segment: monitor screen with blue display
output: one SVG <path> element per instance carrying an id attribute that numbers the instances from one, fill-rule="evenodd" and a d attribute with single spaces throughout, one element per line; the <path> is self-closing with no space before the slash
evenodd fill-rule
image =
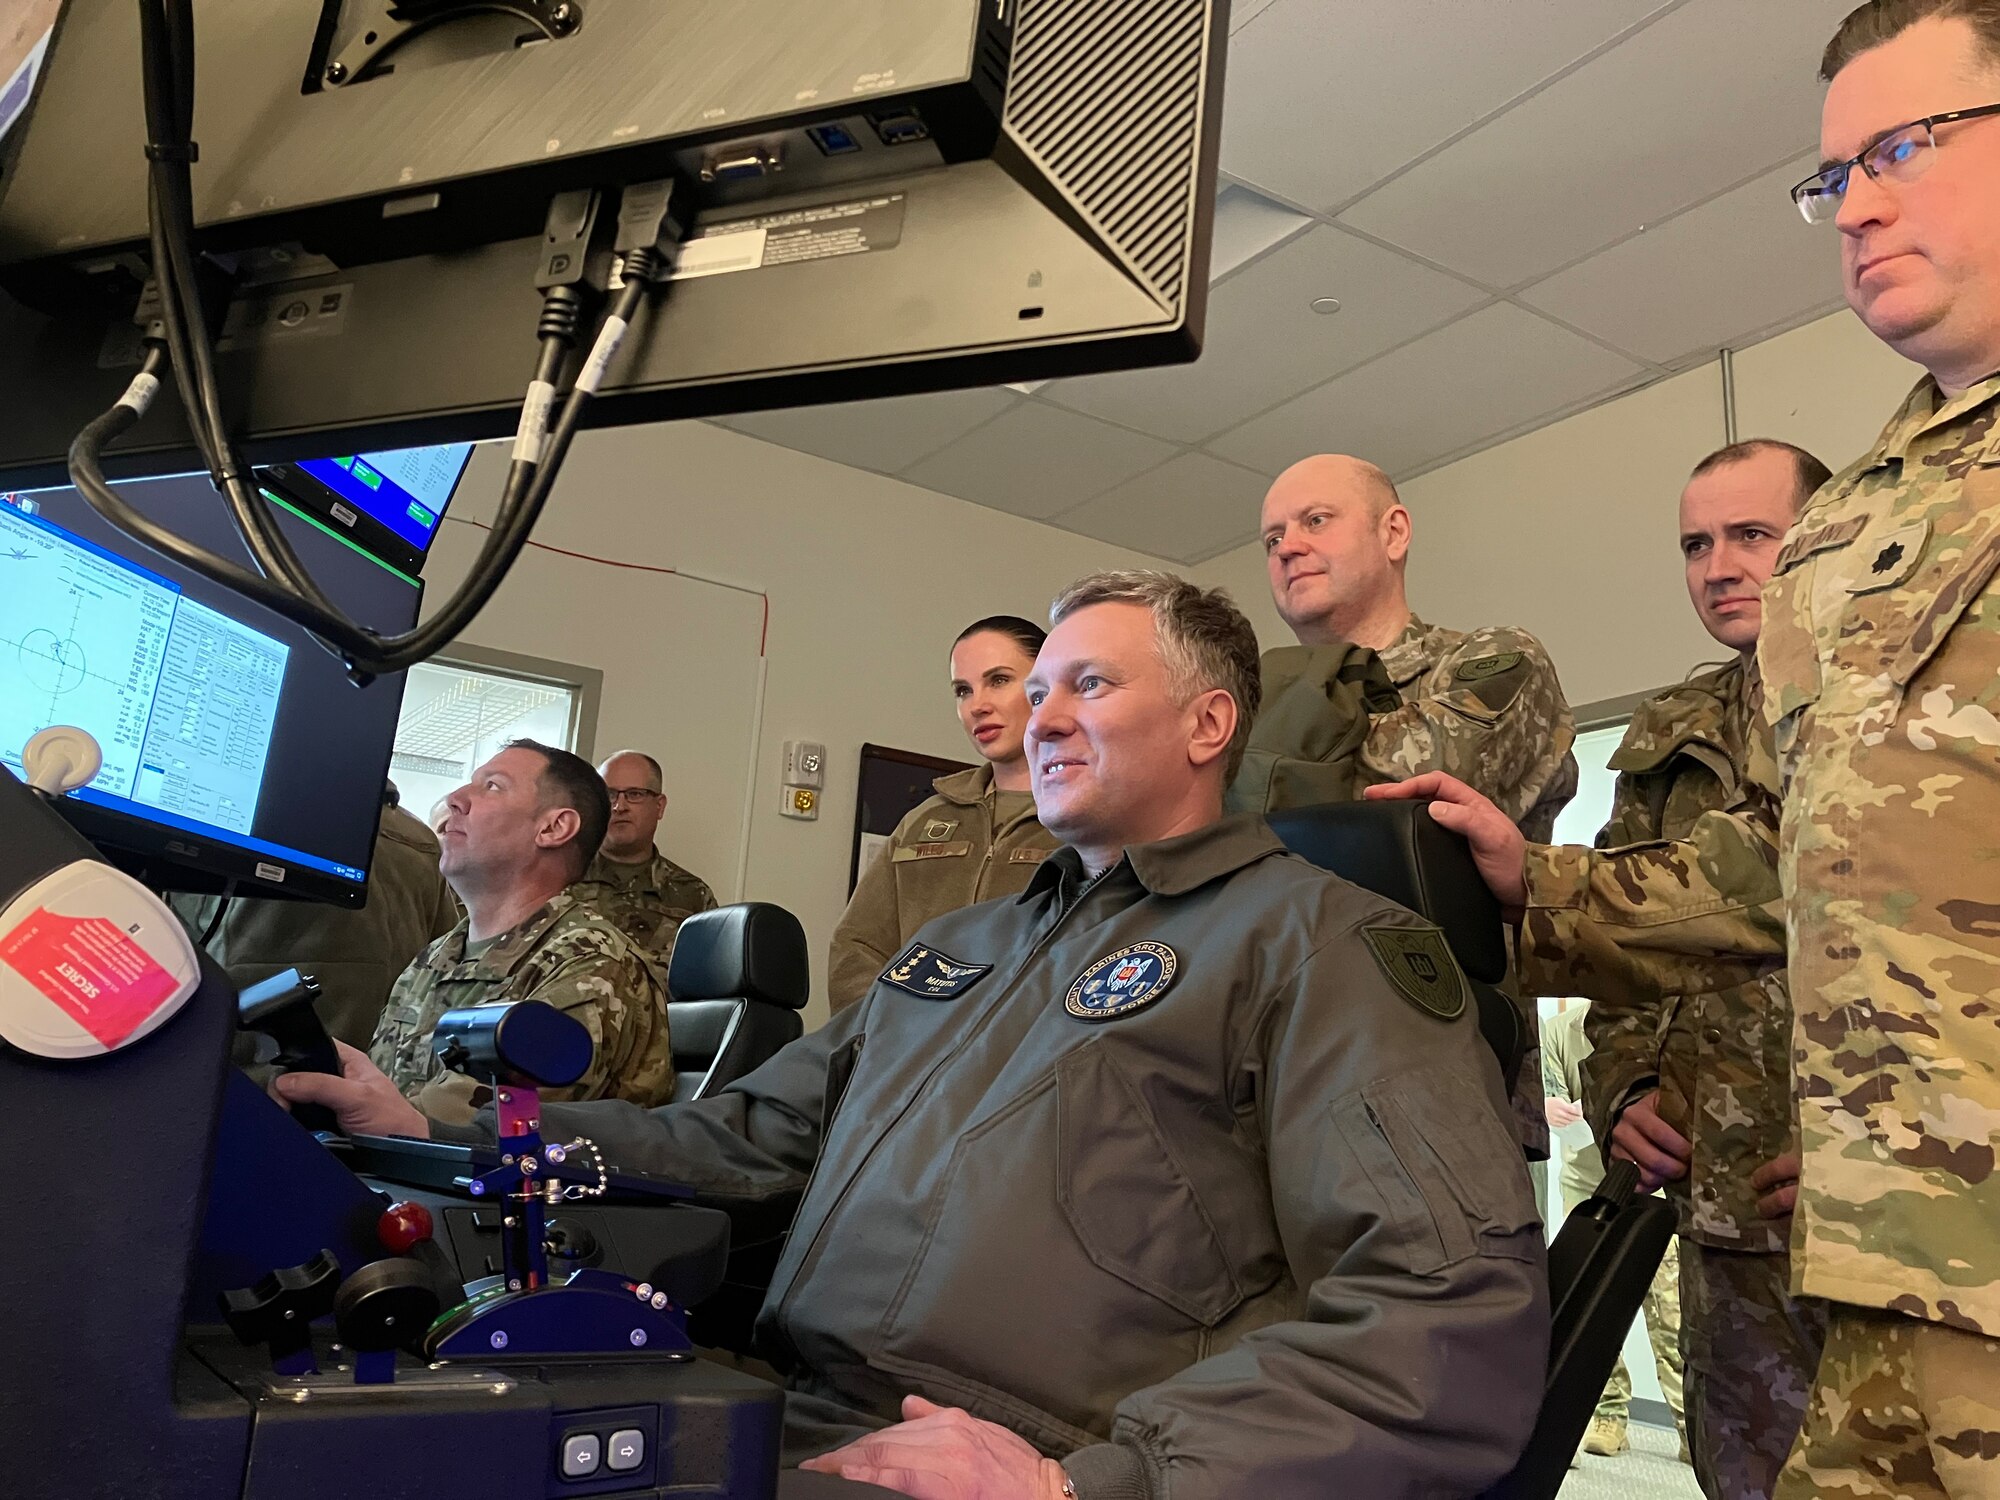
<path id="1" fill-rule="evenodd" d="M 472 443 L 455 444 L 304 460 L 266 470 L 262 478 L 315 515 L 330 522 L 368 550 L 412 571 L 420 567 L 472 455 Z"/>
<path id="2" fill-rule="evenodd" d="M 149 553 L 102 521 L 75 490 L 61 489 L 0 496 L 0 761 L 19 775 L 26 740 L 51 724 L 89 730 L 104 753 L 93 781 L 60 800 L 65 815 L 109 857 L 165 888 L 242 890 L 362 904 L 403 686 L 401 673 L 356 689 L 337 660 L 296 626 Z M 279 523 L 340 607 L 379 630 L 402 631 L 414 624 L 422 586 L 299 512 L 281 510 Z M 117 488 L 135 507 L 173 521 L 183 535 L 248 566 L 219 497 L 204 476 L 124 483 Z"/>

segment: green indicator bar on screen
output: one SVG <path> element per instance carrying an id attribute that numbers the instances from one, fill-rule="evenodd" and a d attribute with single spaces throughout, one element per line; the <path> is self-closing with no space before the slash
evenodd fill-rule
<path id="1" fill-rule="evenodd" d="M 269 501 L 378 566 L 415 587 L 420 586 L 419 580 L 356 544 L 351 538 L 336 531 L 305 511 L 299 509 L 281 496 L 269 490 L 260 488 L 260 493 Z"/>

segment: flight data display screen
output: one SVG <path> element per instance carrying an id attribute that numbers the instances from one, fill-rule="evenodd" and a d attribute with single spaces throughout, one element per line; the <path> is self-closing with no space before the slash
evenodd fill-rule
<path id="1" fill-rule="evenodd" d="M 300 461 L 296 466 L 363 513 L 372 517 L 419 551 L 427 550 L 469 460 L 473 445 L 466 443 Z"/>
<path id="2" fill-rule="evenodd" d="M 299 627 L 144 549 L 108 525 L 73 488 L 0 496 L 0 761 L 19 776 L 26 741 L 52 724 L 83 727 L 102 747 L 103 768 L 61 805 L 86 838 L 169 886 L 279 890 L 357 905 L 365 891 L 403 685 L 400 673 L 355 688 L 339 661 Z M 422 587 L 306 515 L 280 507 L 276 518 L 309 571 L 349 615 L 385 633 L 405 631 L 415 623 Z M 124 500 L 241 567 L 249 566 L 224 505 L 204 475 L 119 483 Z"/>
<path id="3" fill-rule="evenodd" d="M 103 750 L 104 766 L 85 794 L 125 801 L 241 835 L 251 834 L 291 647 L 188 597 L 177 584 L 15 507 L 0 507 L 0 648 L 11 647 L 0 658 L 0 757 L 19 773 L 26 740 L 49 724 L 73 724 L 90 730 Z"/>

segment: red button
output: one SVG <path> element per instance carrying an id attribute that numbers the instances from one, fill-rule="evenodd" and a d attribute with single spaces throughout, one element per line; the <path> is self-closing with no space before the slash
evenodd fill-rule
<path id="1" fill-rule="evenodd" d="M 383 1212 L 378 1222 L 378 1238 L 384 1247 L 394 1254 L 406 1254 L 417 1244 L 432 1239 L 434 1227 L 431 1212 L 421 1203 L 405 1200 L 396 1203 Z"/>

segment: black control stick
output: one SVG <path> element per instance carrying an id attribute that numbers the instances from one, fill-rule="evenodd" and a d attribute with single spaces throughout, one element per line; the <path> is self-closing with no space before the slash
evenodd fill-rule
<path id="1" fill-rule="evenodd" d="M 293 967 L 240 991 L 238 1003 L 238 1028 L 266 1034 L 279 1048 L 273 1060 L 281 1073 L 303 1071 L 340 1075 L 339 1056 L 314 1005 L 322 989 L 313 975 Z M 294 1102 L 291 1106 L 293 1116 L 308 1132 L 337 1131 L 336 1117 L 326 1106 Z"/>

